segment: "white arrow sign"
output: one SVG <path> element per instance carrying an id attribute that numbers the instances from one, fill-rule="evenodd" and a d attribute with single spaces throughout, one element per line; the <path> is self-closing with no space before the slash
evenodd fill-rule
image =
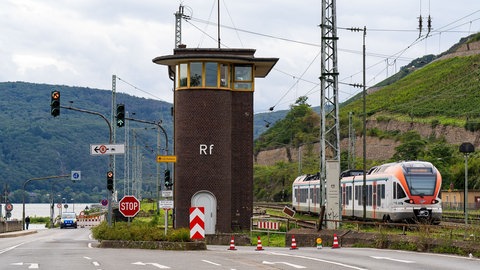
<path id="1" fill-rule="evenodd" d="M 146 263 L 140 262 L 131 263 L 134 265 L 140 265 L 142 266 L 151 265 L 158 268 L 163 269 L 169 269 L 170 267 L 158 264 L 159 263 Z"/>
<path id="2" fill-rule="evenodd" d="M 91 155 L 109 155 L 114 154 L 112 155 L 119 154 L 124 154 L 125 152 L 125 144 L 91 144 L 90 147 L 90 151 Z"/>

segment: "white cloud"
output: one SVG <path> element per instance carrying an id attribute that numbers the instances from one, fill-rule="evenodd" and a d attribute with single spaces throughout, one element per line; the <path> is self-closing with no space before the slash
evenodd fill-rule
<path id="1" fill-rule="evenodd" d="M 152 63 L 153 57 L 172 54 L 175 40 L 175 14 L 181 1 L 185 5 L 186 14 L 193 16 L 192 20 L 182 22 L 182 41 L 189 47 L 217 47 L 216 6 L 217 0 L 206 1 L 110 0 L 85 0 L 79 1 L 57 0 L 8 0 L 0 10 L 0 24 L 2 28 L 0 39 L 0 81 L 23 81 L 71 85 L 105 89 L 111 89 L 111 76 L 115 74 L 125 80 L 163 100 L 172 101 L 171 83 L 166 68 Z M 276 109 L 286 109 L 299 95 L 310 94 L 309 103 L 315 106 L 319 105 L 319 91 L 314 88 L 319 76 L 320 60 L 313 61 L 319 51 L 320 37 L 321 0 L 304 0 L 300 1 L 282 0 L 222 0 L 221 4 L 221 24 L 229 27 L 221 29 L 221 42 L 229 47 L 257 49 L 255 57 L 279 57 L 280 61 L 268 77 L 256 81 L 255 112 L 266 111 L 270 107 L 277 104 Z M 339 27 L 367 27 L 367 81 L 373 83 L 379 82 L 412 59 L 430 53 L 437 54 L 447 49 L 462 37 L 480 30 L 480 4 L 475 1 L 461 0 L 454 2 L 443 0 L 431 1 L 429 5 L 415 0 L 399 1 L 364 0 L 360 1 L 337 1 L 337 23 Z M 338 36 L 339 79 L 351 83 L 361 83 L 362 34 L 339 29 Z M 387 66 L 394 58 L 387 57 L 405 49 L 418 37 L 418 18 L 420 14 L 425 17 L 431 15 L 434 30 L 450 32 L 432 33 L 432 37 L 415 45 L 404 52 L 395 65 Z M 125 84 L 118 82 L 119 91 L 139 96 L 152 97 Z M 360 90 L 340 85 L 341 98 L 347 98 Z"/>

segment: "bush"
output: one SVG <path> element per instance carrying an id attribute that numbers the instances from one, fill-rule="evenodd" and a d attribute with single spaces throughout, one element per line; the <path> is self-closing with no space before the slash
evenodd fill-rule
<path id="1" fill-rule="evenodd" d="M 189 229 L 184 228 L 178 229 L 169 229 L 166 236 L 164 233 L 164 228 L 155 225 L 154 222 L 133 222 L 129 223 L 125 222 L 117 222 L 110 227 L 106 222 L 102 222 L 100 225 L 92 228 L 93 237 L 98 240 L 115 240 L 138 241 L 159 241 L 182 242 L 191 242 Z"/>

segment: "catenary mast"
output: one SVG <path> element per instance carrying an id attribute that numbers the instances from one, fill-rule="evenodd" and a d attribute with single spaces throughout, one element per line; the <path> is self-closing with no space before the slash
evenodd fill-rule
<path id="1" fill-rule="evenodd" d="M 321 109 L 320 148 L 320 174 L 322 186 L 320 189 L 321 209 L 320 221 L 322 221 L 327 199 L 326 185 L 327 175 L 327 160 L 336 162 L 339 167 L 340 161 L 339 115 L 338 84 L 337 44 L 338 39 L 336 30 L 336 0 L 322 0 L 322 12 L 320 28 L 321 30 L 321 73 L 320 77 L 321 93 Z"/>

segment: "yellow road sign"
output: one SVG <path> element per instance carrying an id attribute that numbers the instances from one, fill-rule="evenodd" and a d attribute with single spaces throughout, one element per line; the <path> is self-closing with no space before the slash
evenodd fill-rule
<path id="1" fill-rule="evenodd" d="M 157 155 L 156 161 L 159 162 L 170 162 L 175 163 L 177 159 L 177 157 L 175 156 L 165 156 Z"/>

